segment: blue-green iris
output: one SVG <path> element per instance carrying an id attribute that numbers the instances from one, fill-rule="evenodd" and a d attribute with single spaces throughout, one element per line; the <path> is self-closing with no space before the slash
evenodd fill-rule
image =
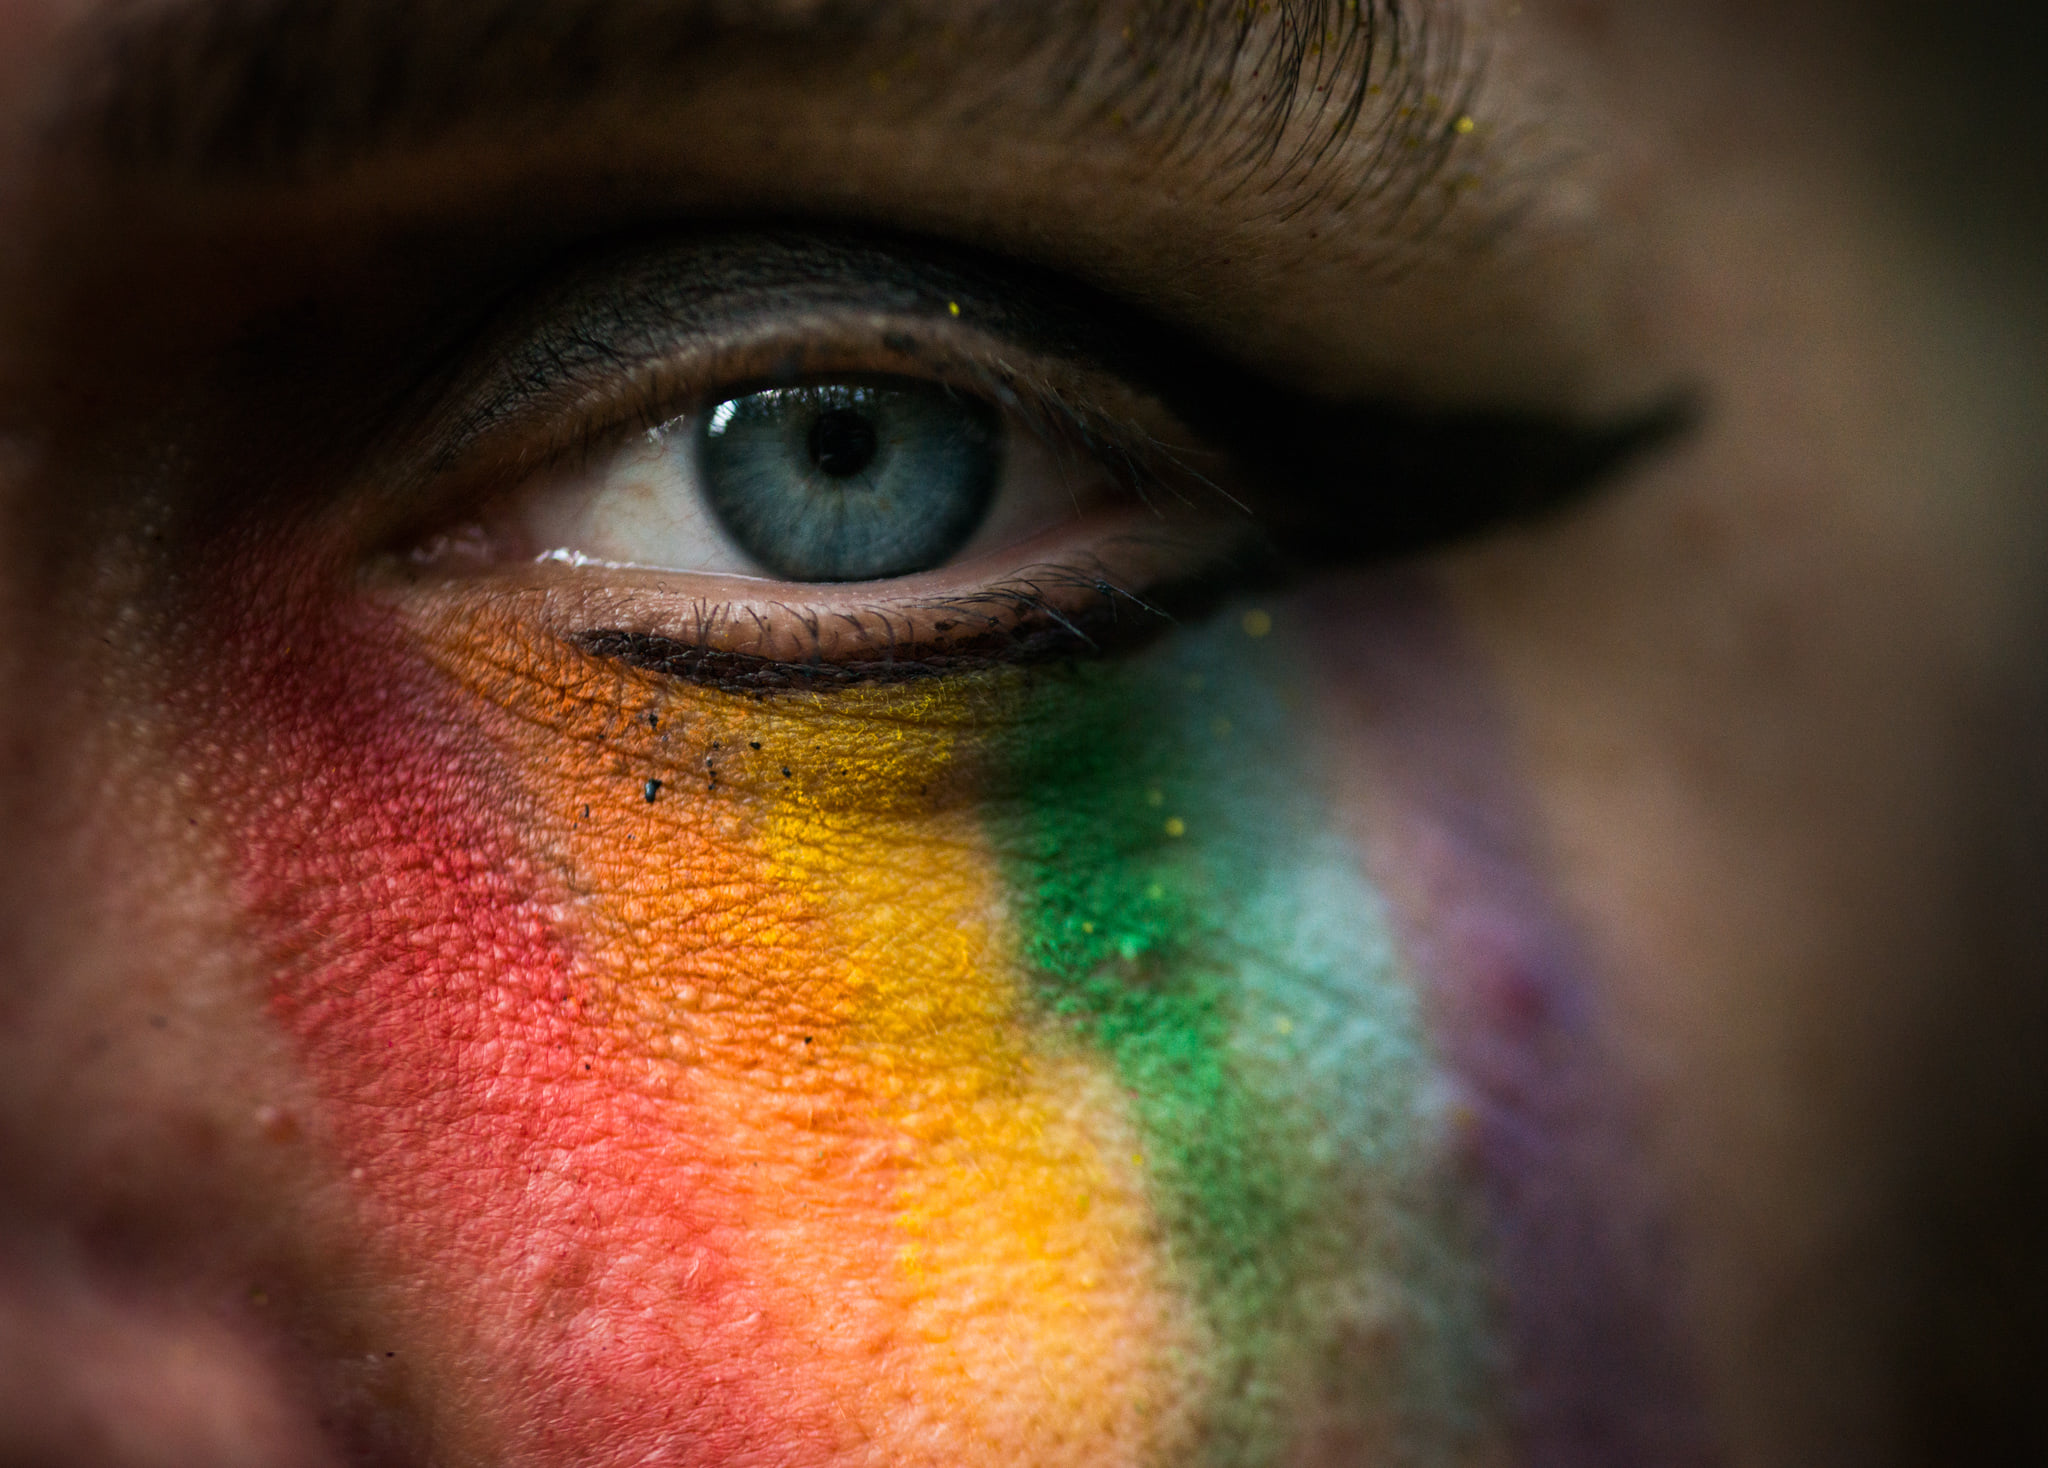
<path id="1" fill-rule="evenodd" d="M 1002 419 L 991 403 L 933 384 L 904 379 L 870 383 L 823 384 L 760 391 L 724 401 L 704 418 L 698 448 L 705 492 L 713 511 L 741 549 L 771 573 L 791 580 L 825 582 L 881 579 L 933 568 L 959 551 L 986 517 L 1000 474 Z"/>

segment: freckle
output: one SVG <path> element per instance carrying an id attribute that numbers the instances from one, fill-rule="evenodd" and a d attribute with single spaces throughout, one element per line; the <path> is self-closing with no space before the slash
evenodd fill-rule
<path id="1" fill-rule="evenodd" d="M 655 802 L 663 786 L 663 782 L 658 779 L 650 779 L 645 782 L 643 792 L 646 803 L 651 804 Z"/>

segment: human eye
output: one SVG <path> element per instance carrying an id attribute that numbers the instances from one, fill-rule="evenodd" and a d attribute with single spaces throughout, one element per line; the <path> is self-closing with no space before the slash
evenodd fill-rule
<path id="1" fill-rule="evenodd" d="M 585 271 L 507 342 L 454 415 L 461 448 L 438 476 L 465 511 L 411 530 L 387 566 L 407 579 L 611 589 L 632 629 L 607 629 L 614 649 L 667 670 L 835 679 L 1095 654 L 1160 631 L 1203 596 L 1264 563 L 1257 519 L 1223 480 L 1230 466 L 1132 376 L 1151 344 L 1137 323 L 1087 311 L 1029 272 L 966 268 L 930 252 L 827 238 L 737 234 L 644 249 Z M 564 335 L 590 349 L 574 367 L 537 376 L 534 362 L 562 363 Z"/>
<path id="2" fill-rule="evenodd" d="M 478 366 L 438 414 L 432 468 L 375 564 L 392 584 L 472 588 L 481 581 L 621 626 L 587 629 L 582 644 L 669 676 L 850 683 L 927 672 L 1096 658 L 1203 621 L 1234 595 L 1283 587 L 1306 571 L 1399 558 L 1572 502 L 1683 422 L 1672 404 L 1588 426 L 1523 414 L 1328 405 L 1260 380 L 1112 299 L 1038 271 L 928 244 L 825 233 L 715 232 L 600 254 L 483 346 Z M 1318 497 L 1348 472 L 1359 498 L 1339 504 Z"/>

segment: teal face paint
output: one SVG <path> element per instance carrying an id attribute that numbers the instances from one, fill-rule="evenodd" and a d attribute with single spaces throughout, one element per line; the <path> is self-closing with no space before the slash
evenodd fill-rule
<path id="1" fill-rule="evenodd" d="M 1216 1357 L 1198 1369 L 1207 1396 L 1200 1462 L 1233 1465 L 1287 1462 L 1335 1449 L 1427 1462 L 1459 1460 L 1485 1434 L 1493 1368 L 1488 1293 L 1475 1220 L 1462 1207 L 1448 1088 L 1424 1036 L 1418 996 L 1397 959 L 1385 913 L 1349 844 L 1331 829 L 1303 735 L 1284 641 L 1246 635 L 1261 623 L 1229 617 L 1130 659 L 1037 674 L 1013 760 L 989 803 L 992 843 L 1005 862 L 1037 1000 L 1050 1019 L 1108 1056 L 1145 1137 L 1145 1163 L 1169 1255 L 1210 1326 Z"/>

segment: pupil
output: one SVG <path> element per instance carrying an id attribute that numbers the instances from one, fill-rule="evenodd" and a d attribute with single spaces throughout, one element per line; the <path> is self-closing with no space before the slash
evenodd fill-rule
<path id="1" fill-rule="evenodd" d="M 835 408 L 821 413 L 812 423 L 808 437 L 808 452 L 816 468 L 828 476 L 844 478 L 858 474 L 872 463 L 877 453 L 878 441 L 874 425 L 867 416 L 852 410 Z"/>

